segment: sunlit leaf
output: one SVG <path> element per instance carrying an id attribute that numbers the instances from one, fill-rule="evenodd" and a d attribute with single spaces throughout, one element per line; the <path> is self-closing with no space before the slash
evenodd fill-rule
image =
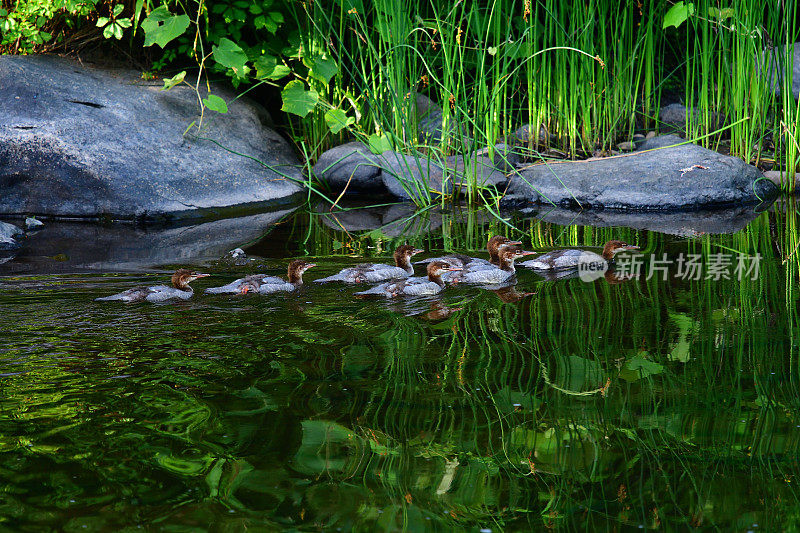
<path id="1" fill-rule="evenodd" d="M 316 79 L 325 83 L 329 83 L 331 79 L 335 76 L 338 71 L 338 68 L 335 62 L 331 59 L 320 56 L 314 56 L 316 57 L 303 61 L 309 69 L 309 74 Z"/>
<path id="2" fill-rule="evenodd" d="M 312 89 L 307 90 L 305 84 L 299 80 L 293 80 L 287 84 L 281 94 L 283 103 L 281 109 L 286 112 L 294 114 L 303 117 L 307 116 L 315 107 L 319 100 L 319 96 L 317 92 Z"/>
<path id="3" fill-rule="evenodd" d="M 677 28 L 685 22 L 689 16 L 693 15 L 694 11 L 694 5 L 691 3 L 686 4 L 683 0 L 673 5 L 666 14 L 661 28 L 665 29 L 671 26 Z"/>
<path id="4" fill-rule="evenodd" d="M 348 126 L 354 123 L 354 119 L 352 117 L 348 117 L 344 111 L 339 109 L 333 109 L 326 112 L 324 116 L 327 125 L 332 133 L 337 133 Z"/>
<path id="5" fill-rule="evenodd" d="M 226 102 L 220 97 L 216 95 L 209 94 L 207 98 L 203 99 L 203 103 L 205 107 L 213 111 L 219 112 L 224 114 L 228 112 L 228 108 Z"/>
<path id="6" fill-rule="evenodd" d="M 171 89 L 184 81 L 186 75 L 186 71 L 182 71 L 176 75 L 171 78 L 164 80 L 164 85 L 161 90 L 167 91 Z"/>
<path id="7" fill-rule="evenodd" d="M 388 137 L 382 134 L 374 134 L 369 137 L 368 141 L 370 149 L 373 153 L 377 154 L 381 154 L 392 149 L 391 143 Z"/>
<path id="8" fill-rule="evenodd" d="M 150 46 L 157 43 L 162 49 L 170 42 L 184 33 L 189 26 L 190 20 L 188 16 L 184 14 L 180 15 L 172 15 L 164 5 L 151 12 L 147 18 L 141 22 L 141 26 L 145 33 L 145 37 L 144 46 Z"/>
<path id="9" fill-rule="evenodd" d="M 221 38 L 218 45 L 212 47 L 214 60 L 224 67 L 232 69 L 237 77 L 243 77 L 245 73 L 245 64 L 247 61 L 247 56 L 241 47 L 229 39 Z"/>
<path id="10" fill-rule="evenodd" d="M 256 78 L 261 80 L 265 79 L 274 80 L 280 79 L 291 73 L 288 67 L 282 64 L 278 64 L 276 56 L 268 55 L 264 55 L 255 60 L 254 64 L 256 68 Z"/>

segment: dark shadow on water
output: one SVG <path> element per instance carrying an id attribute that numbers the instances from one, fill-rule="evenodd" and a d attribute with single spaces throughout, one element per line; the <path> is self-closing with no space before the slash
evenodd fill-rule
<path id="1" fill-rule="evenodd" d="M 293 208 L 235 218 L 222 219 L 198 224 L 173 227 L 153 227 L 141 228 L 126 224 L 102 225 L 94 223 L 64 222 L 47 223 L 42 229 L 28 234 L 23 241 L 23 247 L 11 258 L 0 266 L 0 274 L 34 274 L 91 271 L 138 271 L 169 265 L 195 265 L 219 258 L 230 250 L 256 241 L 273 229 L 274 225 L 292 213 Z"/>

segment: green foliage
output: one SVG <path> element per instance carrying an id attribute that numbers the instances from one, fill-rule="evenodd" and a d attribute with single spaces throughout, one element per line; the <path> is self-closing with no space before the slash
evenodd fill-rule
<path id="1" fill-rule="evenodd" d="M 289 82 L 281 93 L 283 102 L 282 110 L 302 117 L 307 116 L 316 106 L 319 101 L 319 94 L 312 89 L 307 89 L 304 83 L 299 80 L 294 80 Z"/>
<path id="2" fill-rule="evenodd" d="M 207 98 L 203 99 L 203 103 L 205 107 L 209 109 L 223 114 L 228 112 L 228 108 L 225 100 L 218 96 L 212 94 L 208 94 Z"/>
<path id="3" fill-rule="evenodd" d="M 682 1 L 679 1 L 672 6 L 667 12 L 664 17 L 662 28 L 665 29 L 671 27 L 679 28 L 687 19 L 690 16 L 694 13 L 694 6 L 691 2 L 687 4 Z"/>
<path id="4" fill-rule="evenodd" d="M 144 47 L 158 44 L 161 48 L 165 48 L 171 41 L 184 34 L 190 24 L 189 18 L 186 14 L 177 15 L 173 15 L 166 6 L 161 6 L 152 11 L 147 18 L 142 21 L 141 26 L 145 34 Z"/>
<path id="5" fill-rule="evenodd" d="M 103 28 L 103 36 L 107 39 L 113 37 L 120 41 L 123 34 L 123 30 L 131 27 L 132 23 L 131 18 L 119 18 L 119 16 L 125 7 L 121 4 L 117 4 L 112 8 L 111 17 L 99 17 L 95 26 Z"/>
<path id="6" fill-rule="evenodd" d="M 219 40 L 219 44 L 212 47 L 214 60 L 223 68 L 231 69 L 235 78 L 244 78 L 248 71 L 246 65 L 248 59 L 241 47 L 229 39 L 223 38 Z"/>

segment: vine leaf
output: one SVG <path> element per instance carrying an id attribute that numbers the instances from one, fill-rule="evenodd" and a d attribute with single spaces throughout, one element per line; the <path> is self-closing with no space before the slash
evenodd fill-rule
<path id="1" fill-rule="evenodd" d="M 312 89 L 306 90 L 305 84 L 299 80 L 293 80 L 287 84 L 281 94 L 283 103 L 281 110 L 303 117 L 307 116 L 315 107 L 319 100 L 319 96 L 317 92 Z"/>
<path id="2" fill-rule="evenodd" d="M 187 71 L 182 71 L 176 75 L 171 78 L 164 80 L 164 85 L 161 90 L 164 91 L 168 91 L 177 85 L 183 82 L 185 78 Z"/>
<path id="3" fill-rule="evenodd" d="M 344 111 L 340 109 L 331 109 L 325 113 L 324 118 L 329 129 L 333 134 L 337 133 L 348 126 L 354 123 L 355 119 L 352 117 L 348 117 Z"/>
<path id="4" fill-rule="evenodd" d="M 247 56 L 241 47 L 229 39 L 225 38 L 221 38 L 218 46 L 212 46 L 214 60 L 221 65 L 225 67 L 233 70 L 236 76 L 241 78 L 245 77 L 245 65 L 247 61 Z"/>
<path id="5" fill-rule="evenodd" d="M 224 114 L 228 112 L 228 108 L 226 102 L 220 97 L 216 95 L 209 94 L 207 98 L 202 100 L 205 107 L 213 111 L 219 112 Z"/>
<path id="6" fill-rule="evenodd" d="M 147 18 L 141 22 L 141 26 L 145 33 L 145 37 L 144 46 L 151 46 L 156 43 L 163 49 L 170 42 L 184 33 L 189 26 L 190 20 L 187 15 L 172 15 L 164 5 L 151 12 Z"/>

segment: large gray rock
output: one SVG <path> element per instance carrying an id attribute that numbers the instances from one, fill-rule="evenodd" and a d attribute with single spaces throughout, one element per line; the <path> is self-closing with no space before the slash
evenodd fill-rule
<path id="1" fill-rule="evenodd" d="M 360 142 L 350 142 L 330 149 L 323 153 L 319 158 L 313 168 L 313 174 L 334 190 L 338 192 L 345 190 L 352 193 L 363 193 L 386 192 L 385 187 L 380 177 L 381 169 L 380 157 L 373 154 L 367 146 Z"/>
<path id="2" fill-rule="evenodd" d="M 737 158 L 723 155 L 692 144 L 654 150 L 649 148 L 673 145 L 685 141 L 675 136 L 661 136 L 647 141 L 635 152 L 622 156 L 589 161 L 558 162 L 531 166 L 513 174 L 503 201 L 505 205 L 527 205 L 537 203 L 551 203 L 562 206 L 655 210 L 710 207 L 721 205 L 757 203 L 776 194 L 776 188 L 772 182 L 763 178 L 760 171 Z"/>
<path id="3" fill-rule="evenodd" d="M 775 93 L 779 95 L 787 77 L 787 61 L 791 62 L 792 78 L 792 93 L 795 99 L 800 99 L 800 42 L 797 42 L 792 45 L 793 51 L 785 46 L 779 46 L 765 53 L 761 61 L 757 62 L 757 67 L 758 71 L 766 67 L 769 80 L 770 86 Z"/>
<path id="4" fill-rule="evenodd" d="M 658 118 L 661 130 L 666 132 L 675 131 L 682 133 L 686 131 L 687 123 L 687 117 L 692 117 L 693 123 L 698 123 L 705 119 L 699 109 L 695 108 L 690 110 L 682 104 L 678 103 L 673 103 L 660 108 Z M 721 128 L 725 122 L 724 115 L 717 113 L 711 113 L 709 126 L 712 131 Z"/>
<path id="5" fill-rule="evenodd" d="M 0 56 L 0 191 L 0 213 L 76 216 L 150 217 L 178 213 L 191 217 L 197 208 L 215 208 L 249 203 L 284 200 L 301 190 L 293 181 L 301 179 L 298 161 L 283 138 L 262 124 L 263 112 L 254 105 L 215 88 L 214 92 L 229 101 L 229 113 L 224 115 L 208 111 L 203 121 L 202 139 L 182 136 L 188 125 L 198 119 L 199 109 L 195 93 L 183 85 L 166 92 L 159 90 L 161 82 L 143 82 L 137 72 L 91 69 L 67 59 L 50 56 Z"/>
<path id="6" fill-rule="evenodd" d="M 0 251 L 19 249 L 20 244 L 14 237 L 21 235 L 24 233 L 20 228 L 12 224 L 0 221 Z"/>
<path id="7" fill-rule="evenodd" d="M 441 143 L 445 135 L 461 149 L 468 149 L 474 144 L 466 129 L 456 122 L 451 115 L 446 130 L 444 124 L 444 117 L 442 108 L 427 96 L 417 93 L 415 95 L 414 109 L 418 140 L 424 144 L 434 144 Z"/>
<path id="8" fill-rule="evenodd" d="M 435 192 L 451 193 L 455 187 L 463 186 L 473 179 L 481 186 L 499 186 L 507 182 L 507 175 L 502 169 L 512 170 L 521 158 L 505 144 L 497 144 L 491 158 L 485 148 L 468 156 L 453 155 L 441 160 L 429 158 L 423 155 L 412 155 L 391 151 L 378 155 L 374 154 L 361 142 L 352 142 L 331 149 L 322 154 L 314 167 L 314 174 L 337 192 L 346 190 L 351 193 L 387 193 L 403 199 L 420 198 Z"/>
<path id="9" fill-rule="evenodd" d="M 402 199 L 418 199 L 429 197 L 436 193 L 451 194 L 457 187 L 466 188 L 472 181 L 481 187 L 502 187 L 508 180 L 507 174 L 497 168 L 494 161 L 487 155 L 449 156 L 442 162 L 422 156 L 402 154 L 395 152 L 386 152 L 380 156 L 383 161 L 382 180 L 388 191 L 393 195 Z M 505 161 L 498 160 L 498 165 L 506 165 Z"/>

